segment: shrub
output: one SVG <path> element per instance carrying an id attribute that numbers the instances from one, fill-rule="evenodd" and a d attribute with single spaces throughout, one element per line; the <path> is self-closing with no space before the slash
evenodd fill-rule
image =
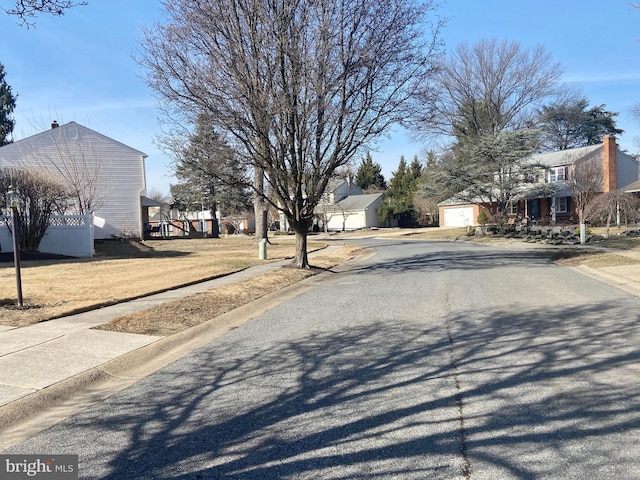
<path id="1" fill-rule="evenodd" d="M 579 237 L 580 235 L 580 228 L 579 226 L 574 229 L 573 234 L 574 235 Z M 585 230 L 585 234 L 587 237 L 592 235 L 593 233 L 591 229 L 590 228 L 586 228 Z"/>
<path id="2" fill-rule="evenodd" d="M 0 191 L 5 192 L 12 186 L 19 195 L 22 205 L 18 212 L 19 222 L 20 249 L 29 252 L 37 251 L 41 240 L 44 236 L 49 225 L 51 215 L 64 213 L 70 197 L 70 193 L 60 178 L 48 172 L 33 168 L 7 168 L 0 171 Z"/>

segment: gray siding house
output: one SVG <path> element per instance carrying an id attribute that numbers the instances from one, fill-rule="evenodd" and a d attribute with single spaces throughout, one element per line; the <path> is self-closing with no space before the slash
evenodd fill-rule
<path id="1" fill-rule="evenodd" d="M 95 239 L 102 239 L 125 236 L 142 237 L 143 231 L 143 215 L 141 201 L 146 189 L 144 160 L 148 155 L 74 122 L 61 125 L 54 121 L 51 129 L 20 140 L 0 148 L 0 169 L 19 167 L 44 169 L 64 179 L 68 185 L 84 185 L 85 194 L 90 201 L 91 210 L 96 217 Z M 77 204 L 70 206 L 68 214 L 80 214 L 81 207 Z"/>

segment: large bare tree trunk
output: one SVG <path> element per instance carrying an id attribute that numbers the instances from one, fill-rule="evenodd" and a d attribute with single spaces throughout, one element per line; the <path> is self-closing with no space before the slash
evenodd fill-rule
<path id="1" fill-rule="evenodd" d="M 289 218 L 288 220 L 292 229 L 295 233 L 295 255 L 291 265 L 293 267 L 305 269 L 309 269 L 310 265 L 308 259 L 307 245 L 308 241 L 308 235 L 313 219 L 310 217 L 304 217 L 301 219 L 297 220 Z"/>
<path id="2" fill-rule="evenodd" d="M 216 213 L 217 215 L 218 206 L 217 202 L 213 202 L 210 212 L 212 220 L 212 227 L 211 238 L 219 238 L 220 234 L 220 226 L 217 217 Z"/>
<path id="3" fill-rule="evenodd" d="M 295 256 L 292 262 L 292 266 L 297 267 L 295 268 L 309 269 L 310 267 L 308 260 L 307 246 L 307 242 L 308 234 L 306 230 L 304 231 L 296 231 L 295 234 L 296 243 L 295 248 Z"/>

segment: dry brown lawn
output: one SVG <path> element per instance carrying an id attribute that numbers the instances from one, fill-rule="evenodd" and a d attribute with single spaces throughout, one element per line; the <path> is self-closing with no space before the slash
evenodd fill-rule
<path id="1" fill-rule="evenodd" d="M 270 293 L 292 285 L 319 272 L 324 272 L 333 267 L 351 259 L 364 252 L 361 248 L 353 245 L 344 245 L 343 247 L 326 254 L 314 256 L 313 261 L 314 269 L 304 270 L 282 267 L 272 272 L 237 283 L 227 285 L 194 295 L 188 299 L 177 300 L 139 312 L 118 318 L 98 328 L 103 330 L 152 335 L 170 335 L 215 318 Z"/>
<path id="2" fill-rule="evenodd" d="M 194 239 L 156 240 L 143 243 L 111 241 L 97 244 L 94 259 L 24 261 L 22 271 L 24 297 L 27 308 L 16 309 L 15 275 L 12 263 L 0 263 L 0 325 L 22 326 L 139 297 L 231 273 L 259 263 L 257 246 L 251 237 L 230 237 L 217 239 Z M 115 320 L 101 328 L 127 332 L 160 335 L 169 335 L 215 317 L 279 289 L 289 286 L 311 275 L 344 262 L 363 252 L 359 247 L 345 244 L 341 249 L 313 257 L 314 269 L 307 271 L 285 268 L 239 283 L 222 287 L 197 295 L 197 301 L 166 305 Z M 612 252 L 568 247 L 552 252 L 552 259 L 560 264 L 570 266 L 585 265 L 598 267 L 640 263 L 635 259 Z M 418 239 L 449 240 L 474 240 L 466 235 L 466 229 L 435 229 L 389 232 Z M 269 262 L 294 256 L 294 239 L 290 237 L 273 237 L 268 248 Z M 609 239 L 596 242 L 589 246 L 640 252 L 640 238 L 613 236 Z M 310 238 L 309 252 L 326 247 L 326 242 Z M 498 238 L 483 237 L 482 241 L 506 241 Z M 349 234 L 340 239 L 348 242 Z"/>
<path id="3" fill-rule="evenodd" d="M 184 239 L 151 241 L 143 243 L 111 241 L 96 244 L 96 256 L 92 259 L 23 261 L 21 270 L 24 302 L 27 308 L 19 309 L 15 308 L 16 298 L 15 270 L 12 262 L 0 263 L 0 325 L 23 326 L 81 311 L 127 300 L 231 273 L 259 263 L 257 246 L 251 237 L 230 237 L 217 239 Z M 294 257 L 294 237 L 272 237 L 268 250 L 269 262 Z M 309 252 L 326 246 L 326 242 L 309 240 Z"/>
<path id="4" fill-rule="evenodd" d="M 632 265 L 640 263 L 640 260 L 615 253 L 595 250 L 564 249 L 556 252 L 551 257 L 557 264 L 571 267 L 583 265 L 590 267 L 596 268 L 625 265 Z"/>

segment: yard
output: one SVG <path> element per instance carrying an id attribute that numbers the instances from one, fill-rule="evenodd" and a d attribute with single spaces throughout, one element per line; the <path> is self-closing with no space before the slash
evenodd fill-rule
<path id="1" fill-rule="evenodd" d="M 116 241 L 97 243 L 95 258 L 89 259 L 24 260 L 22 266 L 22 280 L 25 308 L 17 309 L 14 262 L 0 262 L 0 326 L 24 326 L 76 312 L 103 306 L 223 275 L 258 264 L 258 247 L 251 237 L 229 237 L 217 239 L 188 239 L 120 242 Z M 279 269 L 271 273 L 241 283 L 215 289 L 200 295 L 197 302 L 183 302 L 179 305 L 160 306 L 151 310 L 118 319 L 101 328 L 134 333 L 168 335 L 210 319 L 262 296 L 295 283 L 317 272 L 292 269 Z M 583 264 L 594 267 L 639 263 L 637 259 L 613 251 L 640 251 L 640 237 L 621 236 L 613 229 L 611 238 L 589 243 L 588 247 L 574 246 L 554 248 L 549 257 L 560 264 L 572 266 Z M 376 235 L 401 235 L 406 238 L 456 241 L 501 242 L 516 241 L 492 236 L 480 237 L 466 235 L 466 229 L 428 229 L 377 231 L 368 233 Z M 313 258 L 312 265 L 321 268 L 330 268 L 363 252 L 360 248 L 346 243 L 341 249 Z M 268 248 L 268 262 L 290 258 L 294 255 L 294 239 L 290 237 L 273 237 Z M 309 252 L 326 247 L 326 241 L 312 239 L 309 243 Z M 352 235 L 342 233 L 339 240 L 347 242 Z"/>
<path id="2" fill-rule="evenodd" d="M 186 239 L 139 242 L 133 241 L 128 242 L 112 241 L 96 243 L 96 256 L 92 259 L 26 260 L 22 262 L 22 281 L 24 302 L 27 308 L 15 309 L 16 297 L 15 272 L 13 262 L 0 262 L 0 325 L 21 326 L 92 308 L 142 296 L 234 272 L 259 263 L 257 245 L 252 237 L 230 237 L 217 239 Z M 273 237 L 268 248 L 269 261 L 291 258 L 294 254 L 294 237 Z M 309 252 L 326 246 L 326 242 L 309 240 Z"/>

